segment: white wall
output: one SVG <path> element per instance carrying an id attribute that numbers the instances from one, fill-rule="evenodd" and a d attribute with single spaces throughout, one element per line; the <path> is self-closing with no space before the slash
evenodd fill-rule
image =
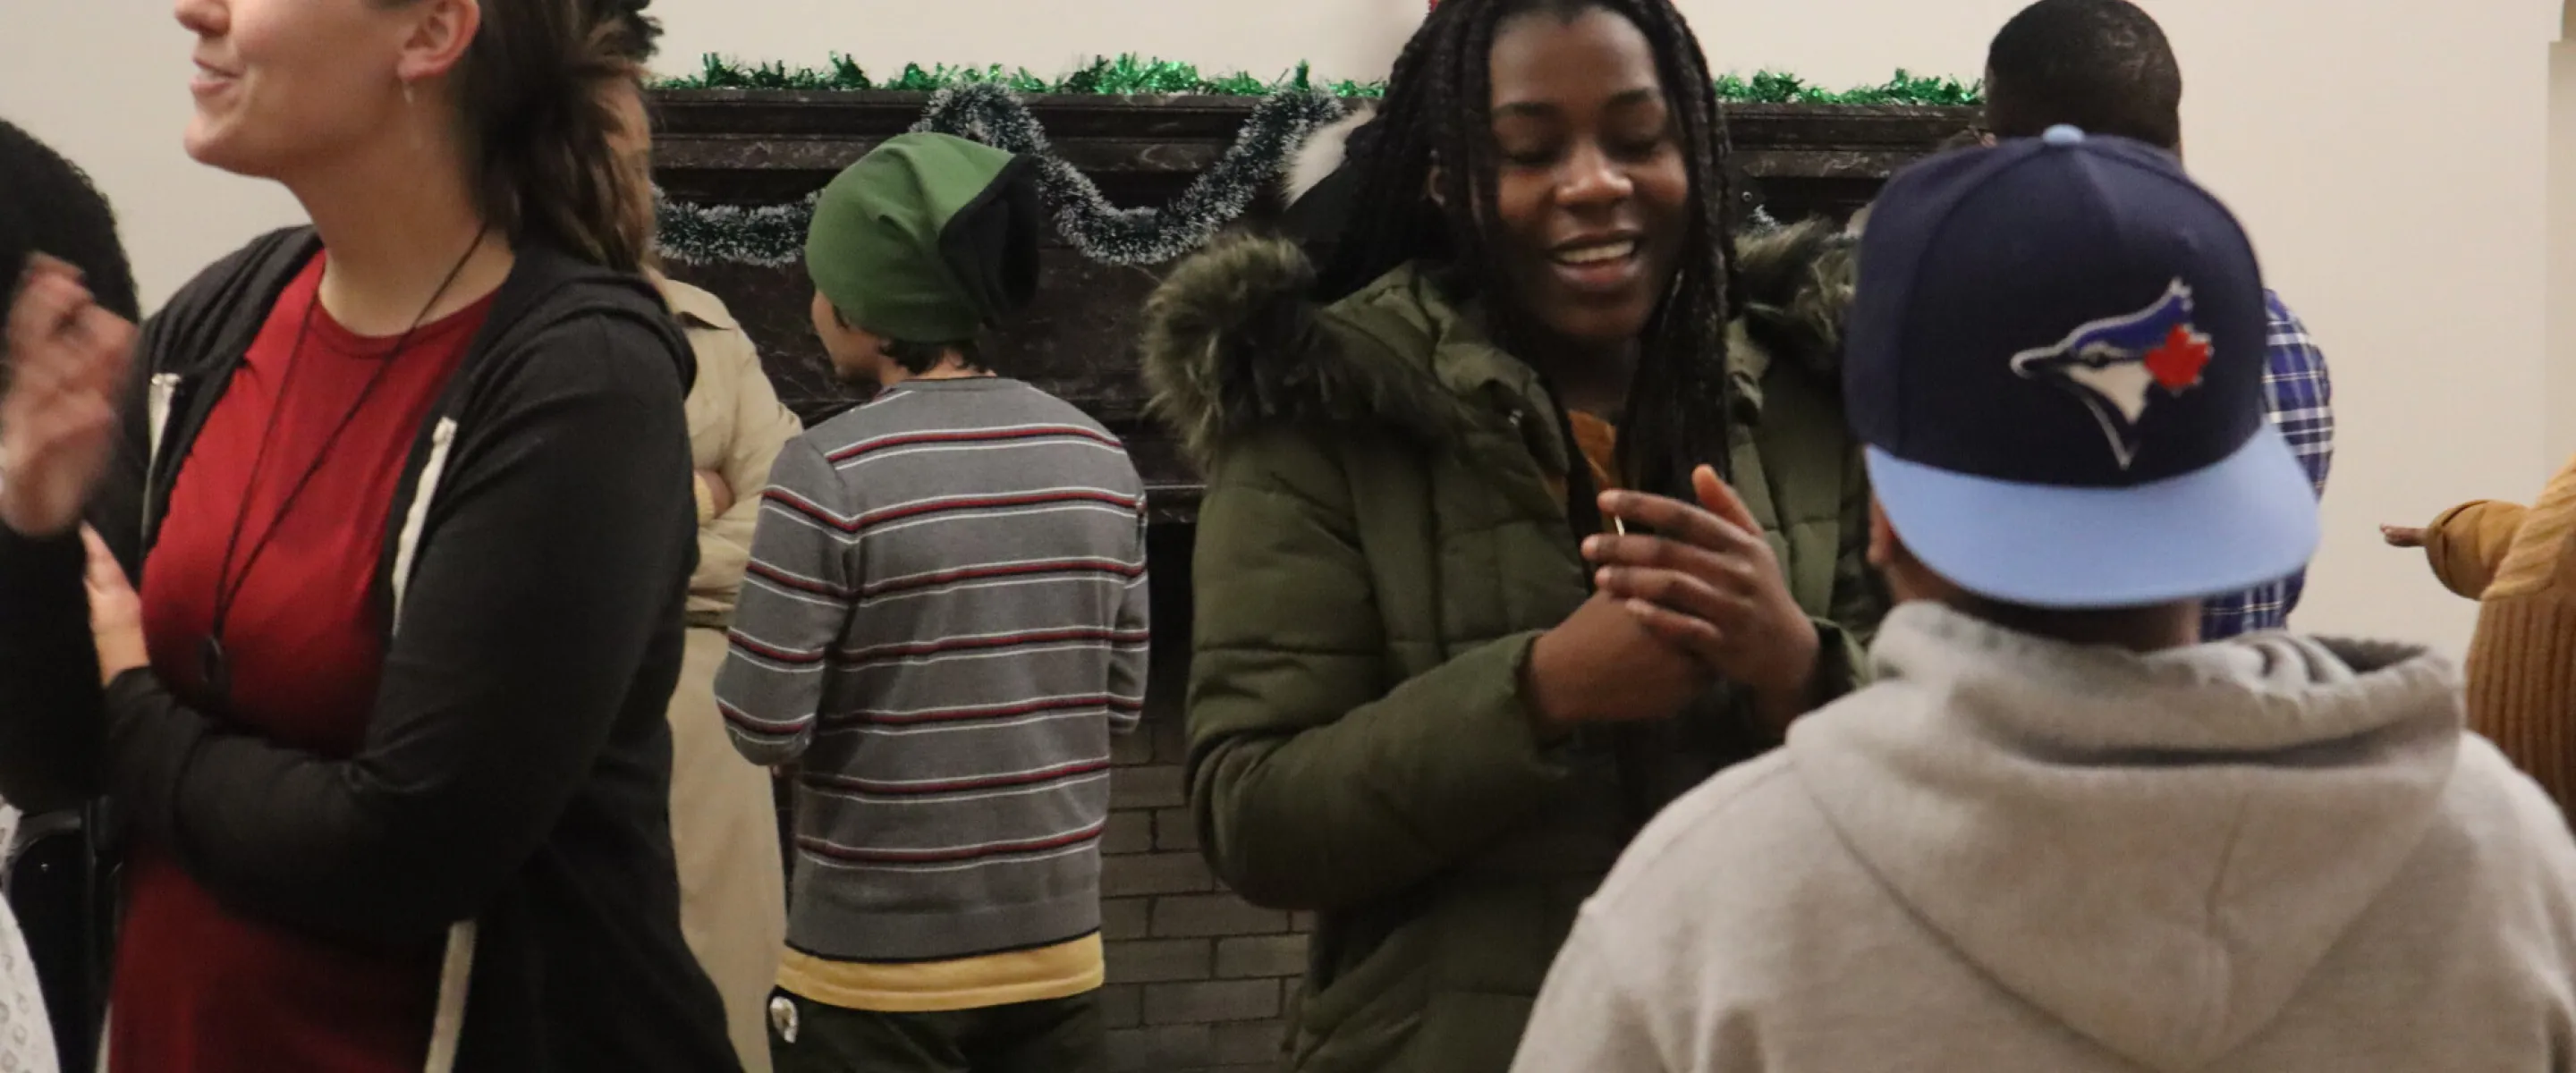
<path id="1" fill-rule="evenodd" d="M 2413 637 L 2455 648 L 2463 645 L 2473 613 L 2435 587 L 2418 559 L 2377 546 L 2375 522 L 2419 520 L 2464 495 L 2528 496 L 2576 441 L 2576 325 L 2551 348 L 2546 307 L 2552 224 L 2568 265 L 2576 265 L 2576 206 L 2554 217 L 2544 194 L 2555 130 L 2576 163 L 2576 112 L 2549 113 L 2558 0 L 2496 0 L 2438 5 L 2400 0 L 2145 0 L 2173 36 L 2186 67 L 2188 152 L 2194 169 L 2246 217 L 2274 282 L 2319 336 L 2333 361 L 2343 435 L 2326 513 L 2330 532 L 2301 621 L 2307 628 Z M 1268 74 L 1308 58 L 1326 76 L 1379 77 L 1420 14 L 1420 0 L 1310 0 L 1304 3 L 1208 3 L 1203 0 L 946 0 L 930 5 L 892 0 L 661 0 L 668 69 L 687 69 L 701 52 L 818 63 L 835 48 L 888 75 L 906 61 L 995 62 L 1057 72 L 1092 54 L 1131 51 Z M 156 0 L 8 0 L 0 21 L 0 109 L 92 168 L 122 211 L 148 302 L 256 230 L 292 219 L 292 205 L 272 191 L 193 168 L 178 151 L 188 42 Z M 1987 39 L 2020 0 L 1681 0 L 1716 65 L 1743 71 L 1769 66 L 1838 85 L 1878 80 L 1897 67 L 1974 77 Z M 2576 299 L 2576 273 L 2554 291 Z M 2553 379 L 2543 355 L 2562 357 Z"/>
<path id="2" fill-rule="evenodd" d="M 2544 454 L 2549 459 L 2564 459 L 2576 454 L 2576 38 L 2562 29 L 2562 39 L 2551 46 L 2549 116 L 2547 325 Z M 2569 0 L 2568 19 L 2576 23 L 2576 0 Z"/>
<path id="3" fill-rule="evenodd" d="M 279 188 L 198 167 L 185 156 L 179 140 L 192 107 L 187 91 L 193 39 L 178 27 L 168 0 L 0 0 L 0 115 L 28 130 L 89 171 L 115 205 L 146 308 L 158 303 L 201 268 L 263 231 L 299 221 L 296 206 Z"/>

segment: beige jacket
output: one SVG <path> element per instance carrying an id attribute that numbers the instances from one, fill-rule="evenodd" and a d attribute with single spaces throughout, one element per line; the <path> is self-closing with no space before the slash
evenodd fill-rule
<path id="1" fill-rule="evenodd" d="M 688 335 L 698 362 L 697 381 L 685 402 L 695 468 L 720 474 L 735 500 L 721 516 L 712 514 L 708 487 L 700 482 L 700 560 L 692 581 L 689 610 L 691 627 L 721 629 L 728 624 L 749 557 L 762 492 L 767 486 L 770 469 L 783 444 L 803 432 L 799 419 L 780 402 L 761 365 L 756 349 L 722 302 L 712 294 L 687 284 L 656 276 L 655 281 Z"/>
<path id="2" fill-rule="evenodd" d="M 671 817 L 673 846 L 680 880 L 683 934 L 725 1002 L 729 1032 L 746 1073 L 768 1073 L 771 1067 L 764 1013 L 784 941 L 784 872 L 769 774 L 743 760 L 729 744 L 712 692 L 713 679 L 726 654 L 726 638 L 771 466 L 784 444 L 802 432 L 798 419 L 781 405 L 748 338 L 718 298 L 685 283 L 654 279 L 684 329 L 698 362 L 697 380 L 685 403 L 695 468 L 721 476 L 736 501 L 718 516 L 700 479 L 700 561 L 692 580 L 686 654 L 669 712 L 672 731 Z"/>

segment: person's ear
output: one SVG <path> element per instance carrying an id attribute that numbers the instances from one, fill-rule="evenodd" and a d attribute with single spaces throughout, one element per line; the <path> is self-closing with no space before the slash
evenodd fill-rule
<path id="1" fill-rule="evenodd" d="M 1868 564 L 1883 572 L 1889 568 L 1896 558 L 1899 546 L 1899 541 L 1882 507 L 1874 495 L 1870 503 L 1869 520 L 1869 536 L 1866 557 Z"/>
<path id="2" fill-rule="evenodd" d="M 1873 496 L 1870 513 L 1867 560 L 1883 580 L 1892 599 L 1897 603 L 1948 599 L 1957 592 L 1956 588 L 1925 566 L 1904 543 L 1882 505 Z"/>
<path id="3" fill-rule="evenodd" d="M 404 40 L 396 71 L 397 77 L 407 86 L 417 82 L 446 75 L 458 64 L 477 36 L 481 23 L 480 0 L 428 0 L 407 13 L 413 22 Z"/>
<path id="4" fill-rule="evenodd" d="M 1427 172 L 1425 195 L 1435 206 L 1446 207 L 1445 182 L 1445 168 L 1435 159 Z"/>
<path id="5" fill-rule="evenodd" d="M 1978 88 L 1982 98 L 1979 108 L 1978 129 L 1990 132 L 2000 129 L 1995 112 L 1996 80 L 1990 63 L 1982 73 Z"/>

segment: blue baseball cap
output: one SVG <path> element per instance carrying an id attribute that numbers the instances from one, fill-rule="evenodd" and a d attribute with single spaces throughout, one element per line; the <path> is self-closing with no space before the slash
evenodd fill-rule
<path id="1" fill-rule="evenodd" d="M 2252 246 L 2230 211 L 2186 176 L 2172 155 L 2141 143 L 2058 127 L 2039 137 L 1939 156 L 1900 173 L 1879 198 L 1861 244 L 1856 295 L 1846 328 L 1846 406 L 1880 504 L 1903 543 L 1927 566 L 1968 591 L 2010 603 L 2053 608 L 2113 608 L 2159 604 L 2238 591 L 2298 573 L 2320 541 L 2315 493 L 2287 443 L 2266 417 L 2263 388 L 2268 327 L 2264 288 Z"/>

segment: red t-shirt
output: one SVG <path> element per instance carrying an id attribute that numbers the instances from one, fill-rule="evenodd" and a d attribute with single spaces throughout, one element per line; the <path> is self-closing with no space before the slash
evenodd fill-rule
<path id="1" fill-rule="evenodd" d="M 183 462 L 142 581 L 143 622 L 154 671 L 171 689 L 237 730 L 332 759 L 351 756 L 363 742 L 384 657 L 385 614 L 374 588 L 398 484 L 423 422 L 487 317 L 490 299 L 415 331 L 397 356 L 394 339 L 360 337 L 314 308 L 324 259 L 319 255 L 283 292 Z M 111 1058 L 118 1073 L 364 1073 L 418 1070 L 425 1063 L 442 950 L 435 939 L 404 948 L 373 948 L 314 936 L 230 911 L 194 879 L 163 845 L 132 847 L 113 992 Z M 227 585 L 239 584 L 222 636 L 232 681 L 228 703 L 206 697 L 198 653 L 212 621 L 219 573 L 237 519 L 244 519 Z M 388 358 L 394 363 L 323 458 L 323 446 Z M 276 406 L 273 442 L 255 488 L 249 479 Z M 282 518 L 279 504 L 318 458 L 323 460 Z M 246 576 L 243 562 L 267 544 Z"/>

